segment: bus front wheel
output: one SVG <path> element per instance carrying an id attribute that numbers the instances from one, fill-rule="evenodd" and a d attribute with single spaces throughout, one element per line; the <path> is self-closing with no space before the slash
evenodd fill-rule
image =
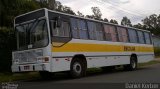
<path id="1" fill-rule="evenodd" d="M 85 62 L 84 64 L 82 60 L 84 59 L 79 59 L 77 58 L 75 59 L 71 62 L 71 68 L 70 72 L 72 77 L 75 78 L 77 78 L 82 77 L 86 75 L 86 71 Z"/>

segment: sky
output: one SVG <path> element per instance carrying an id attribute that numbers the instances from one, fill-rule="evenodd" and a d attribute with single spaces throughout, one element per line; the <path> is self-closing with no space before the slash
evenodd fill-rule
<path id="1" fill-rule="evenodd" d="M 110 20 L 110 19 L 114 19 L 118 21 L 120 24 L 121 19 L 125 16 L 126 16 L 131 20 L 132 24 L 142 23 L 141 22 L 141 20 L 145 18 L 147 16 L 152 15 L 150 14 L 155 14 L 159 15 L 160 13 L 160 0 L 57 0 L 59 1 L 64 5 L 71 7 L 74 12 L 75 12 L 79 11 L 85 15 L 90 15 L 92 14 L 91 7 L 99 7 L 102 13 L 102 18 L 106 18 Z"/>

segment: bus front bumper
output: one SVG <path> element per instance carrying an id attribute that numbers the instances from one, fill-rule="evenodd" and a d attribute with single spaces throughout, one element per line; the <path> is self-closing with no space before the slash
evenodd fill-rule
<path id="1" fill-rule="evenodd" d="M 11 66 L 12 72 L 26 72 L 39 71 L 49 71 L 50 73 L 50 67 L 49 63 L 43 63 L 41 64 L 25 64 L 17 65 L 19 64 L 14 64 Z"/>

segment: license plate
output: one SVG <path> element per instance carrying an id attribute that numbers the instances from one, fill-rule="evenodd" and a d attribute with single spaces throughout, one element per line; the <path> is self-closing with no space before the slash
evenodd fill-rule
<path id="1" fill-rule="evenodd" d="M 29 70 L 30 68 L 30 66 L 24 66 L 24 70 Z"/>

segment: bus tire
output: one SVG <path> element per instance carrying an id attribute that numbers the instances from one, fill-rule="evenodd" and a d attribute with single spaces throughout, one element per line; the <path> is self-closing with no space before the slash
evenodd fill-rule
<path id="1" fill-rule="evenodd" d="M 75 58 L 77 59 L 73 59 L 73 61 L 71 63 L 71 69 L 70 67 L 71 70 L 70 71 L 71 77 L 76 78 L 82 77 L 86 75 L 86 66 L 84 62 L 82 60 L 84 59 Z"/>
<path id="2" fill-rule="evenodd" d="M 52 73 L 47 71 L 39 71 L 39 73 L 42 79 L 51 79 L 52 77 Z"/>
<path id="3" fill-rule="evenodd" d="M 130 60 L 130 64 L 128 65 L 124 65 L 124 69 L 127 70 L 132 71 L 137 69 L 137 58 L 135 56 L 131 56 Z"/>

